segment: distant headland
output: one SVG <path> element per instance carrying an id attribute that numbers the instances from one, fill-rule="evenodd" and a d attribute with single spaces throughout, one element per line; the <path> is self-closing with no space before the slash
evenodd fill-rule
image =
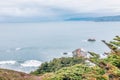
<path id="1" fill-rule="evenodd" d="M 116 15 L 118 16 L 110 16 L 96 17 L 81 17 L 83 18 L 79 17 L 72 17 L 65 20 L 66 21 L 89 21 L 102 22 L 115 21 L 120 21 L 120 15 Z"/>

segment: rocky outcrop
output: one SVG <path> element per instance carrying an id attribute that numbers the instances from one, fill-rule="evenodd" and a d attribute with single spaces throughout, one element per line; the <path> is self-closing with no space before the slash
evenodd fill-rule
<path id="1" fill-rule="evenodd" d="M 79 48 L 77 49 L 72 52 L 74 58 L 75 57 L 87 57 L 87 54 L 85 50 L 81 48 Z"/>

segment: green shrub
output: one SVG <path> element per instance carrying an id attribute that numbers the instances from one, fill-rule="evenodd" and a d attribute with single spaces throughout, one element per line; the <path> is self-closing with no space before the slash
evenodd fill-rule
<path id="1" fill-rule="evenodd" d="M 72 66 L 73 65 L 81 63 L 85 63 L 85 59 L 81 58 L 74 57 L 70 57 L 66 58 L 65 57 L 61 58 L 56 59 L 58 58 L 56 58 L 49 62 L 46 62 L 40 65 L 42 66 L 38 67 L 40 68 L 35 71 L 30 73 L 32 74 L 39 75 L 39 74 L 43 74 L 49 72 L 54 72 L 64 67 Z"/>

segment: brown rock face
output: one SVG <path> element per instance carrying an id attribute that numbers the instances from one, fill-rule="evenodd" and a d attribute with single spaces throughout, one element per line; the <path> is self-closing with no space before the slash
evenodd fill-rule
<path id="1" fill-rule="evenodd" d="M 86 57 L 87 55 L 85 51 L 82 49 L 80 48 L 75 50 L 71 53 L 73 53 L 73 57 Z"/>

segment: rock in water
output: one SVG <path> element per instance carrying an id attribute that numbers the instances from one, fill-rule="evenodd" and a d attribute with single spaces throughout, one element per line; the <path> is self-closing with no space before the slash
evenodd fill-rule
<path id="1" fill-rule="evenodd" d="M 73 53 L 73 57 L 87 57 L 86 51 L 84 49 L 80 48 L 77 49 L 72 52 Z"/>
<path id="2" fill-rule="evenodd" d="M 88 41 L 95 42 L 93 41 L 97 41 L 93 38 L 89 38 Z"/>
<path id="3" fill-rule="evenodd" d="M 65 52 L 62 54 L 66 55 L 69 53 Z"/>

